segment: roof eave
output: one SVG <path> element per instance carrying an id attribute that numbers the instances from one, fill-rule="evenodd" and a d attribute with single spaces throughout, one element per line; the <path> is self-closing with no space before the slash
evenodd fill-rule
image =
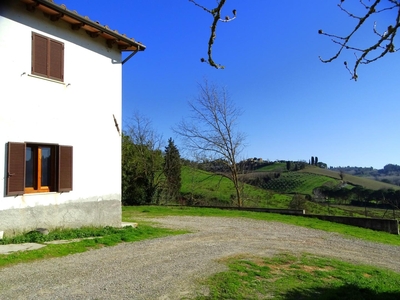
<path id="1" fill-rule="evenodd" d="M 136 41 L 108 28 L 107 26 L 103 26 L 97 22 L 91 20 L 87 17 L 84 17 L 73 11 L 68 10 L 65 5 L 58 5 L 50 1 L 46 0 L 20 0 L 25 4 L 33 9 L 37 8 L 40 9 L 40 5 L 49 8 L 59 14 L 53 14 L 49 15 L 50 19 L 55 21 L 61 18 L 65 21 L 71 24 L 71 28 L 74 29 L 84 28 L 90 36 L 94 37 L 100 35 L 102 35 L 106 42 L 109 47 L 113 47 L 111 46 L 116 43 L 121 51 L 144 51 L 147 47 L 141 43 Z M 65 19 L 71 19 L 76 21 L 78 23 L 71 23 Z"/>

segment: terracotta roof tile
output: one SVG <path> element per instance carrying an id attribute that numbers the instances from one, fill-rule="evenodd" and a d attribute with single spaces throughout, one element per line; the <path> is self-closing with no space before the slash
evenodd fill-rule
<path id="1" fill-rule="evenodd" d="M 28 10 L 32 10 L 39 9 L 53 21 L 57 21 L 60 19 L 70 24 L 72 29 L 76 30 L 80 28 L 84 29 L 92 37 L 101 36 L 106 40 L 106 44 L 110 47 L 115 43 L 121 51 L 145 51 L 146 46 L 132 38 L 128 38 L 125 34 L 121 34 L 116 30 L 112 30 L 106 25 L 102 25 L 97 21 L 93 21 L 87 16 L 82 16 L 75 10 L 68 10 L 65 4 L 60 4 L 62 5 L 55 4 L 53 0 L 19 0 L 27 5 Z"/>

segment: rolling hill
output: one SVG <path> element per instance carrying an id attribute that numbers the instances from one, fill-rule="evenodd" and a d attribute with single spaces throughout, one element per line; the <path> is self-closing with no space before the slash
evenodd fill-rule
<path id="1" fill-rule="evenodd" d="M 183 165 L 181 174 L 182 182 L 181 192 L 183 204 L 194 205 L 236 206 L 234 198 L 235 192 L 232 183 L 226 178 L 220 175 Z M 287 209 L 292 199 L 293 195 L 288 194 L 288 190 L 293 193 L 305 194 L 310 193 L 316 187 L 323 183 L 332 181 L 336 182 L 338 180 L 328 177 L 315 174 L 310 174 L 295 172 L 291 172 L 292 174 L 281 176 L 286 180 L 282 182 L 297 182 L 295 188 L 285 189 L 285 192 L 278 192 L 257 187 L 248 184 L 244 184 L 243 196 L 244 206 L 253 207 L 261 207 Z M 359 214 L 339 208 L 327 207 L 307 200 L 306 209 L 308 213 L 352 216 Z"/>
<path id="2" fill-rule="evenodd" d="M 186 166 L 183 166 L 181 175 L 182 181 L 181 193 L 186 200 L 191 204 L 212 205 L 234 205 L 235 191 L 231 181 L 224 177 L 213 173 Z M 246 206 L 272 207 L 277 208 L 287 208 L 291 198 L 289 196 L 279 194 L 260 188 L 252 186 L 248 184 L 244 184 L 243 197 Z"/>
<path id="3" fill-rule="evenodd" d="M 366 188 L 374 190 L 385 189 L 390 189 L 399 190 L 400 186 L 390 184 L 370 179 L 347 174 L 344 174 L 343 181 L 344 181 L 352 185 L 357 185 L 362 186 Z M 340 180 L 339 172 L 337 172 L 326 169 L 321 168 L 314 166 L 307 165 L 306 168 L 297 172 L 304 173 L 310 173 L 328 177 L 338 180 Z"/>

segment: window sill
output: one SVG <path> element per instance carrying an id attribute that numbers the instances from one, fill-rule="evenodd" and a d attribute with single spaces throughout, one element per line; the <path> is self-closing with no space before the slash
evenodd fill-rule
<path id="1" fill-rule="evenodd" d="M 58 192 L 51 191 L 49 192 L 39 192 L 29 193 L 31 192 L 27 193 L 24 193 L 23 196 L 33 196 L 44 195 L 57 194 L 61 194 Z"/>
<path id="2" fill-rule="evenodd" d="M 70 84 L 67 84 L 64 82 L 48 78 L 37 75 L 31 74 L 27 74 L 28 77 L 31 77 L 44 80 L 59 84 L 62 85 L 67 86 Z"/>

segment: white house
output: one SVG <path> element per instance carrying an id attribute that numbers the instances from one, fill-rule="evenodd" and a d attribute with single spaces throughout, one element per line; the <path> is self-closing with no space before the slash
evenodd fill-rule
<path id="1" fill-rule="evenodd" d="M 40 227 L 51 228 L 90 226 L 121 226 L 121 140 L 119 129 L 121 122 L 122 96 L 122 64 L 139 51 L 146 50 L 144 45 L 113 30 L 49 0 L 0 0 L 0 171 L 0 231 L 11 234 Z M 129 51 L 130 55 L 122 61 L 122 51 Z"/>

